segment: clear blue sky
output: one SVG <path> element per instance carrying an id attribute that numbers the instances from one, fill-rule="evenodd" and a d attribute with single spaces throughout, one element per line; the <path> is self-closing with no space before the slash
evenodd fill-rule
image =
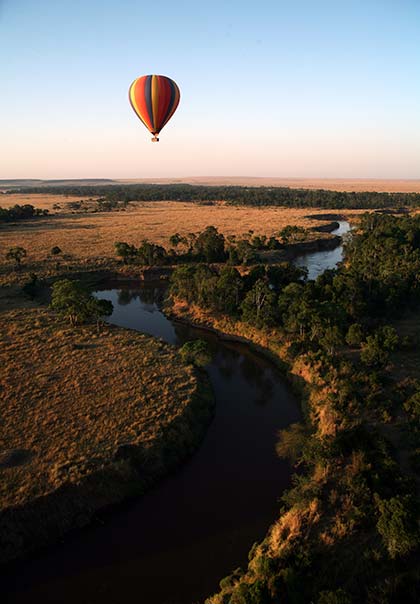
<path id="1" fill-rule="evenodd" d="M 250 2 L 246 0 L 146 2 L 127 0 L 0 0 L 0 178 L 123 177 L 214 175 L 420 178 L 420 0 L 286 0 Z M 160 144 L 150 144 L 150 135 L 134 114 L 127 100 L 127 89 L 134 78 L 147 73 L 165 74 L 176 80 L 182 90 L 179 109 L 161 134 Z"/>

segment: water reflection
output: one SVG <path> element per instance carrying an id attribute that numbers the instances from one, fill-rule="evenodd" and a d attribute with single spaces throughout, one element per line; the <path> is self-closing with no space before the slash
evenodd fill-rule
<path id="1" fill-rule="evenodd" d="M 290 467 L 276 456 L 275 447 L 278 430 L 300 419 L 299 408 L 288 388 L 271 363 L 243 345 L 223 341 L 213 334 L 169 321 L 158 308 L 164 292 L 146 288 L 110 288 L 95 295 L 113 301 L 114 311 L 109 322 L 151 334 L 176 345 L 195 338 L 205 338 L 214 355 L 207 369 L 216 398 L 216 414 L 200 448 L 177 473 L 161 482 L 158 487 L 142 498 L 117 510 L 100 525 L 94 525 L 39 555 L 34 560 L 20 563 L 8 574 L 7 585 L 1 589 L 10 604 L 41 602 L 108 604 L 135 602 L 159 604 L 189 604 L 200 601 L 217 590 L 219 581 L 236 567 L 246 565 L 248 552 L 254 541 L 262 539 L 278 512 L 278 497 L 290 483 Z"/>
<path id="2" fill-rule="evenodd" d="M 320 252 L 316 252 L 308 254 L 304 254 L 295 259 L 294 262 L 295 266 L 306 268 L 308 269 L 308 279 L 313 280 L 315 279 L 326 270 L 335 268 L 343 259 L 343 248 L 341 245 L 334 249 Z M 351 229 L 350 224 L 346 221 L 339 221 L 339 228 L 331 233 L 335 235 L 345 236 Z"/>

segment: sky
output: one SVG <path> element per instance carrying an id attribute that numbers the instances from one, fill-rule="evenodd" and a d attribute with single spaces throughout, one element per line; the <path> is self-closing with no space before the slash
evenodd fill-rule
<path id="1" fill-rule="evenodd" d="M 342 178 L 420 178 L 420 0 L 233 0 L 144 2 L 139 0 L 0 0 L 0 178 L 128 178 L 194 176 L 256 176 Z M 128 101 L 128 87 L 137 76 L 154 73 L 168 75 L 179 84 L 182 99 L 174 116 L 162 131 L 159 143 L 150 143 L 150 134 L 135 115 Z"/>

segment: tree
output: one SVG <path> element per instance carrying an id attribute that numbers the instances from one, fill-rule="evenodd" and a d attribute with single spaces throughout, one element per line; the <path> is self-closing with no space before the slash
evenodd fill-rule
<path id="1" fill-rule="evenodd" d="M 306 232 L 306 228 L 294 225 L 288 225 L 282 229 L 278 234 L 283 244 L 287 244 L 291 241 L 298 241 L 304 239 Z"/>
<path id="2" fill-rule="evenodd" d="M 6 259 L 10 260 L 14 260 L 16 268 L 20 268 L 22 260 L 27 256 L 27 252 L 26 251 L 23 247 L 19 246 L 15 246 L 15 247 L 10 248 L 6 255 Z"/>
<path id="3" fill-rule="evenodd" d="M 252 288 L 246 295 L 244 300 L 241 305 L 242 311 L 242 319 L 247 322 L 258 327 L 272 326 L 275 322 L 277 312 L 276 303 L 276 296 L 265 280 L 259 279 Z"/>
<path id="4" fill-rule="evenodd" d="M 324 591 L 320 592 L 319 597 L 317 604 L 351 604 L 352 600 L 344 590 L 340 588 L 340 589 L 333 591 Z"/>
<path id="5" fill-rule="evenodd" d="M 382 367 L 386 365 L 389 360 L 390 353 L 394 351 L 398 343 L 398 335 L 393 327 L 387 325 L 380 328 L 372 335 L 366 338 L 366 342 L 362 345 L 361 358 L 362 362 L 371 367 Z"/>
<path id="6" fill-rule="evenodd" d="M 62 252 L 61 248 L 57 246 L 55 246 L 51 248 L 50 253 L 51 255 L 56 256 L 61 254 Z"/>
<path id="7" fill-rule="evenodd" d="M 319 343 L 331 356 L 335 355 L 337 348 L 343 343 L 342 336 L 338 327 L 334 325 L 327 325 L 324 329 L 322 335 L 318 339 Z"/>
<path id="8" fill-rule="evenodd" d="M 72 281 L 67 279 L 57 281 L 53 284 L 51 306 L 60 316 L 69 321 L 72 326 L 82 323 L 92 321 L 98 321 L 101 317 L 110 315 L 113 311 L 113 306 L 110 301 L 97 299 L 78 281 Z"/>
<path id="9" fill-rule="evenodd" d="M 197 255 L 209 263 L 214 262 L 220 262 L 224 261 L 226 257 L 224 245 L 225 243 L 224 236 L 213 226 L 208 226 L 204 231 L 199 234 L 194 244 L 194 250 Z"/>
<path id="10" fill-rule="evenodd" d="M 124 264 L 128 264 L 133 262 L 137 254 L 137 250 L 134 246 L 129 244 L 125 242 L 116 242 L 114 245 L 115 251 L 117 256 L 122 258 Z"/>
<path id="11" fill-rule="evenodd" d="M 184 362 L 195 365 L 199 367 L 203 367 L 208 364 L 211 360 L 211 355 L 207 343 L 203 340 L 197 339 L 199 340 L 190 341 L 186 342 L 180 349 L 180 353 L 182 358 Z"/>
<path id="12" fill-rule="evenodd" d="M 156 244 L 151 243 L 147 240 L 143 240 L 140 247 L 137 250 L 137 258 L 140 264 L 145 265 L 151 266 L 164 264 L 167 259 L 166 251 L 163 247 Z"/>
<path id="13" fill-rule="evenodd" d="M 238 309 L 243 285 L 241 277 L 239 273 L 235 268 L 228 266 L 224 266 L 221 270 L 216 284 L 215 293 L 215 300 L 217 310 L 228 313 L 235 313 Z"/>
<path id="14" fill-rule="evenodd" d="M 169 241 L 171 245 L 175 248 L 176 248 L 181 244 L 185 246 L 189 245 L 188 244 L 188 241 L 186 237 L 181 236 L 179 233 L 176 233 L 171 236 L 170 235 Z"/>
<path id="15" fill-rule="evenodd" d="M 405 496 L 393 497 L 387 500 L 382 500 L 377 497 L 376 503 L 379 513 L 379 518 L 377 524 L 377 528 L 392 559 L 405 555 L 418 546 L 419 542 L 419 533 L 417 523 L 417 515 L 411 496 Z"/>
<path id="16" fill-rule="evenodd" d="M 278 433 L 279 439 L 278 443 L 276 445 L 276 451 L 279 457 L 289 459 L 293 464 L 297 463 L 301 456 L 304 448 L 308 440 L 308 432 L 306 427 L 301 423 L 293 423 Z"/>
<path id="17" fill-rule="evenodd" d="M 363 339 L 363 333 L 362 326 L 357 323 L 353 323 L 349 328 L 345 338 L 346 342 L 349 346 L 360 346 Z"/>

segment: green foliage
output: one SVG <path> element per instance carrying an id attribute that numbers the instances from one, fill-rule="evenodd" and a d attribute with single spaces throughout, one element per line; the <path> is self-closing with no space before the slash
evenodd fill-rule
<path id="1" fill-rule="evenodd" d="M 165 249 L 161 246 L 150 242 L 146 240 L 143 240 L 140 246 L 137 250 L 136 255 L 137 262 L 142 265 L 152 266 L 164 264 L 167 260 L 167 254 Z"/>
<path id="2" fill-rule="evenodd" d="M 271 604 L 271 599 L 267 587 L 264 581 L 258 579 L 252 583 L 241 582 L 235 591 L 230 601 L 230 604 Z"/>
<path id="3" fill-rule="evenodd" d="M 349 346 L 356 347 L 360 346 L 363 339 L 363 331 L 362 327 L 359 323 L 355 323 L 350 325 L 345 338 L 346 342 Z"/>
<path id="4" fill-rule="evenodd" d="M 10 248 L 6 254 L 6 259 L 14 261 L 17 268 L 19 268 L 21 265 L 22 260 L 27 256 L 27 252 L 26 251 L 23 247 L 19 246 L 15 246 L 15 247 Z"/>
<path id="5" fill-rule="evenodd" d="M 366 342 L 362 345 L 361 358 L 362 362 L 371 367 L 377 367 L 379 368 L 385 366 L 389 360 L 390 353 L 394 351 L 398 344 L 398 336 L 395 330 L 392 326 L 386 325 L 376 330 L 374 334 L 366 338 Z"/>
<path id="6" fill-rule="evenodd" d="M 137 253 L 136 247 L 125 242 L 116 242 L 114 245 L 116 255 L 121 258 L 125 264 L 129 264 L 135 261 Z"/>
<path id="7" fill-rule="evenodd" d="M 317 604 L 351 604 L 352 601 L 348 594 L 341 588 L 334 591 L 324 591 L 320 592 Z"/>
<path id="8" fill-rule="evenodd" d="M 168 261 L 168 256 L 166 250 L 161 246 L 151 243 L 144 239 L 138 248 L 125 242 L 117 242 L 114 244 L 116 255 L 121 258 L 125 264 L 131 264 L 133 263 L 150 266 L 161 265 Z"/>
<path id="9" fill-rule="evenodd" d="M 300 226 L 292 225 L 288 225 L 279 232 L 279 236 L 283 244 L 287 244 L 293 242 L 300 241 L 306 237 L 307 232 L 305 228 Z"/>
<path id="10" fill-rule="evenodd" d="M 208 347 L 207 343 L 203 340 L 193 340 L 185 343 L 180 349 L 180 353 L 182 358 L 185 363 L 196 365 L 198 367 L 203 367 L 211 362 L 211 354 Z"/>
<path id="11" fill-rule="evenodd" d="M 377 529 L 382 538 L 390 557 L 393 559 L 407 554 L 414 549 L 419 546 L 419 534 L 417 520 L 417 511 L 412 498 L 409 495 L 393 497 L 387 500 L 381 500 L 378 496 L 376 502 L 379 513 L 379 518 L 377 524 Z"/>
<path id="12" fill-rule="evenodd" d="M 36 217 L 48 215 L 48 210 L 38 209 L 28 203 L 23 205 L 16 205 L 8 209 L 2 208 L 0 206 L 0 222 L 10 222 L 12 221 L 30 219 Z"/>
<path id="13" fill-rule="evenodd" d="M 278 435 L 279 439 L 276 445 L 276 451 L 279 457 L 289 459 L 292 463 L 296 463 L 301 457 L 308 440 L 308 433 L 307 429 L 303 423 L 294 423 L 284 429 L 280 430 Z"/>
<path id="14" fill-rule="evenodd" d="M 186 245 L 188 241 L 186 237 L 181 236 L 179 233 L 176 233 L 171 236 L 170 235 L 169 241 L 172 246 L 176 248 L 181 244 Z"/>
<path id="15" fill-rule="evenodd" d="M 85 185 L 70 183 L 63 186 L 39 187 L 23 187 L 12 192 L 44 193 L 72 195 L 84 197 L 102 196 L 109 201 L 134 201 L 141 200 L 158 202 L 162 200 L 192 202 L 203 202 L 224 200 L 232 205 L 248 205 L 260 207 L 269 206 L 301 207 L 314 208 L 322 207 L 334 209 L 341 208 L 365 209 L 409 207 L 420 207 L 420 193 L 411 193 L 345 192 L 316 189 L 294 189 L 287 187 L 252 187 L 230 186 L 206 186 L 183 184 L 170 184 L 166 185 L 152 184 L 116 184 Z M 380 221 L 383 217 L 378 214 L 374 214 Z"/>
<path id="16" fill-rule="evenodd" d="M 69 321 L 72 326 L 91 321 L 99 321 L 100 318 L 112 314 L 113 306 L 111 302 L 106 300 L 99 300 L 92 295 L 80 282 L 66 279 L 54 282 L 52 290 L 51 308 L 57 312 L 61 317 Z"/>
<path id="17" fill-rule="evenodd" d="M 410 417 L 411 419 L 416 420 L 420 420 L 420 390 L 416 392 L 404 402 L 404 409 Z"/>
<path id="18" fill-rule="evenodd" d="M 226 258 L 224 236 L 213 226 L 208 226 L 204 231 L 199 234 L 194 244 L 194 251 L 199 258 L 209 263 L 216 262 L 223 262 Z"/>
<path id="19" fill-rule="evenodd" d="M 246 295 L 244 300 L 241 305 L 242 313 L 242 319 L 246 322 L 259 328 L 274 325 L 277 313 L 276 302 L 276 295 L 270 288 L 266 281 L 259 279 L 252 288 Z"/>
<path id="20" fill-rule="evenodd" d="M 225 265 L 221 270 L 217 280 L 214 295 L 214 302 L 217 310 L 230 314 L 234 314 L 237 310 L 241 299 L 243 288 L 243 283 L 239 272 L 235 269 Z"/>

